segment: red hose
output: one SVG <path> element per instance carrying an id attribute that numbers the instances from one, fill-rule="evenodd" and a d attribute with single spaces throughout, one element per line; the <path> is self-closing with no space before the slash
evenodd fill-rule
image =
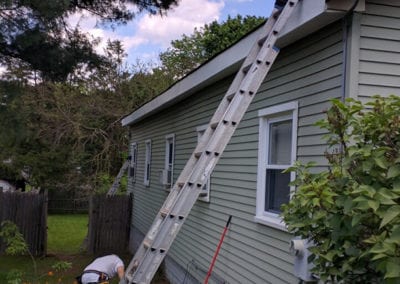
<path id="1" fill-rule="evenodd" d="M 208 284 L 209 279 L 212 273 L 213 268 L 215 263 L 221 247 L 225 236 L 231 221 L 232 217 L 232 215 L 230 215 L 227 222 L 221 237 L 219 243 L 215 252 L 210 266 L 206 277 L 204 281 L 204 284 Z"/>

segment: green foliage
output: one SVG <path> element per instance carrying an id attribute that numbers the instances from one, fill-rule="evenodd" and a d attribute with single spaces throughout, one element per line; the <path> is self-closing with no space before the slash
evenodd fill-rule
<path id="1" fill-rule="evenodd" d="M 20 270 L 16 269 L 13 269 L 8 272 L 6 277 L 7 283 L 8 284 L 19 284 L 23 283 L 23 272 Z"/>
<path id="2" fill-rule="evenodd" d="M 50 271 L 50 272 L 43 275 L 38 275 L 37 270 L 37 266 L 36 259 L 32 255 L 29 250 L 28 246 L 23 236 L 19 231 L 18 226 L 14 223 L 8 220 L 1 222 L 0 232 L 0 236 L 1 240 L 5 243 L 6 247 L 5 253 L 12 256 L 23 255 L 29 255 L 31 259 L 31 264 L 32 264 L 34 273 L 33 276 L 34 284 L 41 278 L 47 275 L 51 275 L 54 273 Z M 27 278 L 26 271 L 24 272 L 19 269 L 11 269 L 7 274 L 7 283 L 16 284 L 23 283 L 23 278 Z M 72 267 L 72 263 L 65 261 L 57 261 L 52 264 L 51 268 L 58 272 L 64 271 L 69 269 Z"/>
<path id="3" fill-rule="evenodd" d="M 67 270 L 71 268 L 72 267 L 72 263 L 71 262 L 63 261 L 59 261 L 55 262 L 51 267 L 53 267 L 51 268 L 58 272 Z"/>
<path id="4" fill-rule="evenodd" d="M 400 97 L 391 96 L 387 98 L 376 97 L 364 106 L 358 101 L 348 99 L 346 104 L 334 99 L 332 108 L 327 112 L 327 119 L 317 124 L 329 132 L 326 137 L 332 151 L 326 155 L 330 165 L 329 170 L 318 173 L 312 173 L 309 168 L 313 165 L 302 165 L 298 163 L 290 169 L 296 172 L 297 178 L 294 184 L 298 187 L 289 204 L 283 206 L 283 217 L 289 231 L 294 234 L 310 240 L 314 245 L 309 249 L 312 253 L 311 259 L 315 265 L 313 271 L 324 281 L 351 283 L 395 283 L 400 280 L 399 264 L 400 260 Z"/>
<path id="5" fill-rule="evenodd" d="M 1 222 L 0 237 L 5 244 L 6 246 L 6 250 L 5 252 L 10 255 L 20 255 L 27 254 L 29 250 L 27 245 L 23 236 L 19 231 L 17 225 L 12 222 L 8 220 Z"/>
<path id="6" fill-rule="evenodd" d="M 0 161 L 11 160 L 8 164 L 0 163 L 0 178 L 20 178 L 21 169 L 28 167 L 31 171 L 30 184 L 49 189 L 59 188 L 68 189 L 81 189 L 86 192 L 94 190 L 98 185 L 97 175 L 104 173 L 115 176 L 122 164 L 122 157 L 126 150 L 126 139 L 125 132 L 120 123 L 121 118 L 134 108 L 136 100 L 130 90 L 130 79 L 125 68 L 122 64 L 124 53 L 121 46 L 118 42 L 110 42 L 107 49 L 108 63 L 107 68 L 98 70 L 82 81 L 76 80 L 74 84 L 44 82 L 39 85 L 32 86 L 18 80 L 4 81 L 0 82 L 0 130 L 2 134 L 0 138 Z"/>
<path id="7" fill-rule="evenodd" d="M 37 273 L 37 267 L 35 258 L 33 257 L 23 236 L 19 231 L 18 226 L 14 223 L 8 220 L 1 222 L 0 237 L 5 244 L 6 244 L 6 248 L 5 253 L 13 256 L 20 255 L 24 255 L 28 254 L 31 258 L 34 274 L 36 277 Z M 7 275 L 7 279 L 9 283 L 20 283 L 23 273 L 16 270 L 11 272 Z"/>
<path id="8" fill-rule="evenodd" d="M 14 1 L 0 0 L 0 62 L 4 65 L 11 66 L 16 63 L 27 64 L 32 71 L 38 71 L 43 79 L 62 82 L 77 69 L 84 65 L 89 69 L 101 66 L 107 58 L 95 54 L 93 47 L 97 45 L 98 41 L 83 33 L 78 29 L 71 28 L 68 24 L 68 18 L 71 14 L 79 12 L 86 12 L 94 16 L 103 24 L 125 24 L 135 16 L 135 10 L 146 11 L 153 14 L 158 13 L 163 13 L 177 3 L 177 0 L 87 0 L 83 1 L 73 0 L 69 1 L 61 0 L 44 1 L 32 0 L 18 0 Z"/>
<path id="9" fill-rule="evenodd" d="M 199 29 L 195 29 L 192 35 L 183 35 L 181 39 L 175 40 L 171 42 L 172 47 L 160 54 L 160 59 L 163 65 L 175 79 L 179 79 L 210 58 L 233 44 L 249 32 L 262 23 L 265 19 L 261 17 L 249 16 L 244 17 L 237 15 L 234 19 L 229 16 L 226 21 L 222 23 L 215 21 Z"/>

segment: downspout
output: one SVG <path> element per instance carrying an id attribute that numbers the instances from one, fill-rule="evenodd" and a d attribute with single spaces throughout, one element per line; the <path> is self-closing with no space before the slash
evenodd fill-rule
<path id="1" fill-rule="evenodd" d="M 355 8 L 358 4 L 360 0 L 355 0 L 355 1 L 351 7 L 346 13 L 343 18 L 342 23 L 343 36 L 342 43 L 342 51 L 343 55 L 342 60 L 342 73 L 341 94 L 341 99 L 344 103 L 346 96 L 347 73 L 348 57 L 348 39 L 349 29 L 351 25 L 352 21 L 351 20 L 351 15 L 352 15 Z"/>

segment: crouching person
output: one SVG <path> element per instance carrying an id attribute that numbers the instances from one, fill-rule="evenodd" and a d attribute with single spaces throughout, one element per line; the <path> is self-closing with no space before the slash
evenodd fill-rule
<path id="1" fill-rule="evenodd" d="M 108 281 L 115 276 L 118 275 L 119 279 L 120 279 L 120 283 L 126 283 L 124 279 L 124 265 L 122 260 L 116 255 L 112 254 L 113 255 L 109 255 L 97 258 L 85 268 L 81 276 L 77 278 L 77 283 L 88 284 L 92 284 L 109 283 Z"/>

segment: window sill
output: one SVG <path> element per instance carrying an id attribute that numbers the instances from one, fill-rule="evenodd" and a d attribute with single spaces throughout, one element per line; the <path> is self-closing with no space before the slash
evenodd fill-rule
<path id="1" fill-rule="evenodd" d="M 255 222 L 265 225 L 269 226 L 282 231 L 287 232 L 287 229 L 286 225 L 280 217 L 276 216 L 255 216 L 254 219 Z"/>

